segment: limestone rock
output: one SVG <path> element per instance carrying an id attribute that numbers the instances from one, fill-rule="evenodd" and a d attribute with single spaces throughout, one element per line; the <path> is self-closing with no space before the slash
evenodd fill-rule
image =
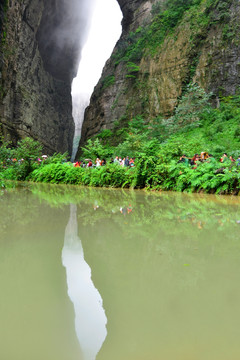
<path id="1" fill-rule="evenodd" d="M 238 0 L 221 0 L 217 2 L 202 2 L 196 10 L 186 12 L 179 23 L 158 48 L 154 56 L 146 51 L 136 64 L 138 68 L 131 78 L 128 74 L 125 61 L 116 61 L 116 54 L 129 37 L 130 31 L 134 32 L 140 25 L 144 27 L 152 20 L 151 8 L 155 1 L 139 0 L 132 1 L 118 0 L 124 16 L 123 23 L 123 33 L 103 71 L 102 76 L 93 93 L 89 107 L 86 109 L 82 132 L 81 146 L 89 138 L 104 129 L 113 129 L 115 120 L 128 122 L 133 117 L 139 114 L 143 115 L 146 120 L 161 115 L 167 117 L 172 114 L 184 89 L 189 82 L 197 82 L 208 92 L 213 92 L 217 103 L 218 97 L 234 94 L 238 90 L 240 83 L 240 34 L 239 36 L 240 5 Z M 111 76 L 115 80 L 108 86 L 104 87 L 105 79 Z"/>

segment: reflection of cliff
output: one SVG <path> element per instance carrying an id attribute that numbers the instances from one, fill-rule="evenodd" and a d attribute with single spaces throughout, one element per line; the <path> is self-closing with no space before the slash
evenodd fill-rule
<path id="1" fill-rule="evenodd" d="M 75 315 L 75 326 L 78 339 L 84 356 L 84 360 L 95 360 L 97 354 L 102 346 L 107 334 L 106 327 L 107 319 L 102 304 L 102 299 L 98 291 L 95 287 L 91 279 L 91 269 L 84 259 L 84 255 L 81 241 L 77 234 L 78 233 L 77 216 L 77 209 L 76 205 L 70 204 L 70 216 L 68 224 L 66 228 L 65 235 L 64 245 L 62 253 L 62 260 L 63 264 L 66 268 L 68 291 L 69 296 L 74 305 Z"/>

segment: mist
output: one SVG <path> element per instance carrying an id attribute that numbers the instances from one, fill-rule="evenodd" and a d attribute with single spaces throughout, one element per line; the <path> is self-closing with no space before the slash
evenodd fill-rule
<path id="1" fill-rule="evenodd" d="M 37 38 L 40 52 L 43 59 L 44 65 L 47 71 L 56 78 L 64 81 L 71 82 L 73 77 L 75 77 L 77 72 L 78 66 L 81 56 L 81 51 L 87 39 L 91 22 L 92 16 L 95 6 L 97 0 L 44 0 L 44 9 L 42 19 L 37 34 Z"/>

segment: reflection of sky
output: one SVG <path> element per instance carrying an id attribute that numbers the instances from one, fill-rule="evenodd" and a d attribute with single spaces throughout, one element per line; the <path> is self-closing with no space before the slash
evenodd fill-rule
<path id="1" fill-rule="evenodd" d="M 77 209 L 76 205 L 70 204 L 70 217 L 65 232 L 65 236 L 64 245 L 62 253 L 62 260 L 63 264 L 66 268 L 68 292 L 70 298 L 74 305 L 75 315 L 75 326 L 78 339 L 84 356 L 84 360 L 95 360 L 97 354 L 101 348 L 107 334 L 106 327 L 107 319 L 102 304 L 102 299 L 98 291 L 95 287 L 91 279 L 91 269 L 84 259 L 84 254 L 80 238 L 77 235 L 78 230 L 77 221 Z"/>

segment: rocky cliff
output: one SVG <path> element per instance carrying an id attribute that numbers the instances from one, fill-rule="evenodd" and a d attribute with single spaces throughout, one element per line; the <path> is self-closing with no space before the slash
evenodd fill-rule
<path id="1" fill-rule="evenodd" d="M 124 16 L 123 25 L 123 33 L 104 69 L 101 78 L 92 95 L 90 105 L 86 110 L 82 133 L 81 145 L 91 136 L 105 129 L 113 129 L 115 123 L 124 123 L 140 113 L 147 120 L 162 115 L 168 117 L 174 110 L 182 93 L 190 82 L 196 82 L 208 92 L 213 92 L 213 98 L 216 105 L 219 97 L 233 94 L 238 90 L 240 83 L 240 34 L 239 30 L 240 4 L 238 0 L 208 0 L 190 1 L 175 0 L 151 1 L 138 0 L 132 1 L 118 0 Z"/>
<path id="2" fill-rule="evenodd" d="M 83 1 L 75 0 L 0 0 L 0 27 L 1 33 L 0 54 L 0 117 L 1 133 L 15 143 L 22 137 L 29 136 L 40 141 L 49 153 L 71 151 L 74 128 L 72 116 L 71 83 L 76 72 L 81 50 L 89 22 L 91 8 L 85 6 Z M 93 4 L 94 0 L 88 1 Z"/>
<path id="3" fill-rule="evenodd" d="M 197 82 L 208 92 L 213 91 L 216 106 L 219 97 L 236 93 L 240 84 L 240 37 L 239 27 L 240 5 L 238 0 L 117 0 L 123 13 L 123 30 L 122 35 L 104 69 L 100 80 L 93 93 L 90 104 L 86 111 L 82 134 L 82 144 L 90 137 L 106 128 L 113 129 L 116 122 L 121 126 L 135 116 L 140 114 L 147 120 L 160 116 L 168 117 L 173 111 L 187 85 L 191 82 Z M 71 82 L 76 71 L 89 22 L 92 6 L 95 0 L 0 0 L 0 119 L 1 133 L 15 143 L 19 138 L 30 136 L 42 142 L 49 153 L 71 151 L 74 128 L 72 116 L 71 93 Z"/>

